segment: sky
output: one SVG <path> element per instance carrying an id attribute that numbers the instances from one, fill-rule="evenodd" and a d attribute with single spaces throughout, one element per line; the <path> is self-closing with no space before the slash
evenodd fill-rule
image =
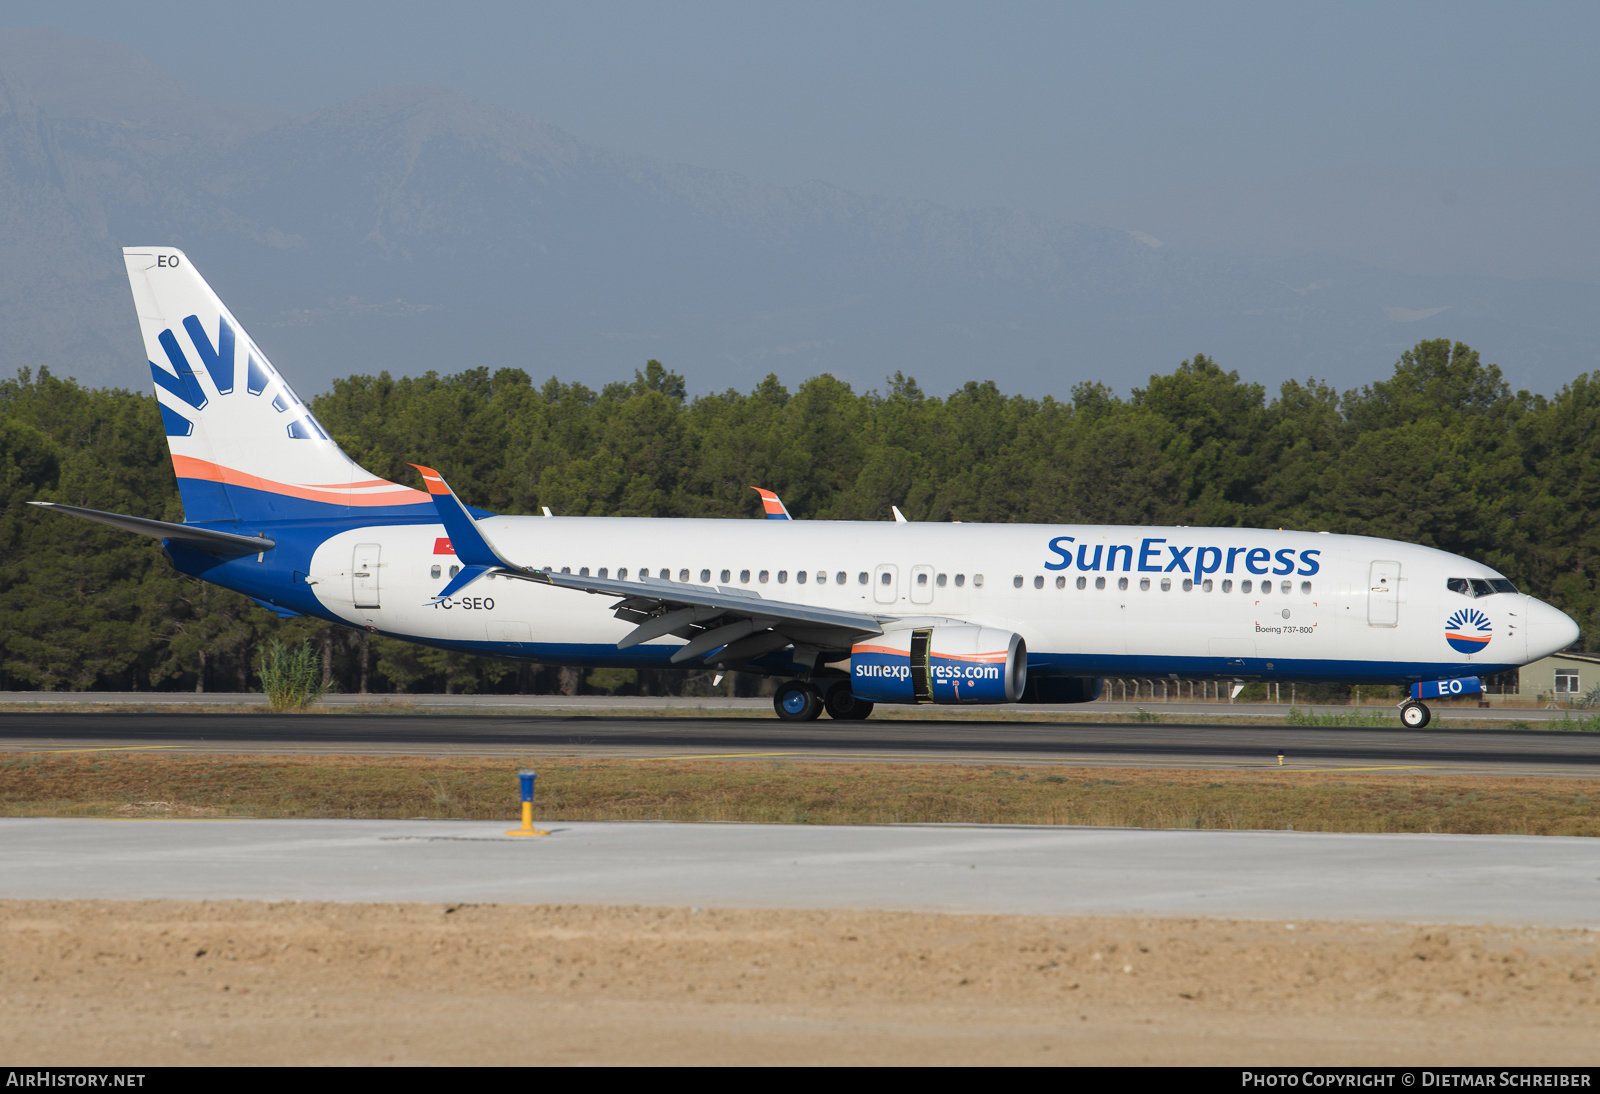
<path id="1" fill-rule="evenodd" d="M 1556 171 L 1600 164 L 1600 69 L 1591 56 L 1600 35 L 1600 4 L 1588 3 L 972 3 L 471 3 L 277 1 L 265 4 L 7 0 L 3 23 L 95 35 L 137 48 L 206 98 L 307 113 L 389 84 L 422 81 L 460 88 L 492 104 L 536 113 L 593 144 L 744 174 L 779 186 L 819 180 L 852 190 L 963 207 L 1004 206 L 1061 214 L 1192 183 L 1274 179 L 1359 165 L 1400 170 Z"/>

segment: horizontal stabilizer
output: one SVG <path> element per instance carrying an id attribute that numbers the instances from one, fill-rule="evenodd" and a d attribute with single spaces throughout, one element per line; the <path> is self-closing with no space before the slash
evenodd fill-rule
<path id="1" fill-rule="evenodd" d="M 104 524 L 118 529 L 173 542 L 219 555 L 233 555 L 254 554 L 274 549 L 277 542 L 264 536 L 255 537 L 198 527 L 94 510 L 52 502 L 35 501 L 30 504 Z"/>
<path id="2" fill-rule="evenodd" d="M 499 571 L 499 567 L 476 565 L 467 565 L 458 572 L 439 593 L 432 598 L 428 603 L 437 603 L 455 595 L 467 586 L 485 574 Z"/>

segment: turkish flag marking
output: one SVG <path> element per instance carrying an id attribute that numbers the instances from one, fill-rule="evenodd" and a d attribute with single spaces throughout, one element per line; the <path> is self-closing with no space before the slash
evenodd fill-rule
<path id="1" fill-rule="evenodd" d="M 453 555 L 455 554 L 449 538 L 438 538 L 435 543 L 434 550 L 434 555 Z"/>

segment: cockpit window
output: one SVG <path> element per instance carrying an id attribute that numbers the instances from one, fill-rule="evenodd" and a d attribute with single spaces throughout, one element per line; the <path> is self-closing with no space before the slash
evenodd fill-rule
<path id="1" fill-rule="evenodd" d="M 1513 583 L 1503 578 L 1488 579 L 1447 578 L 1448 591 L 1475 598 L 1489 596 L 1498 593 L 1518 593 L 1517 589 Z"/>

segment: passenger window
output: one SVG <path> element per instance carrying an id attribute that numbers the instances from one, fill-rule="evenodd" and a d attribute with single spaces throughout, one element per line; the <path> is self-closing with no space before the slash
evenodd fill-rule
<path id="1" fill-rule="evenodd" d="M 687 583 L 690 579 L 690 571 L 686 568 L 680 569 L 678 579 L 681 582 Z"/>
<path id="2" fill-rule="evenodd" d="M 1139 584 L 1140 591 L 1149 591 L 1151 586 L 1150 578 L 1141 578 Z"/>
<path id="3" fill-rule="evenodd" d="M 740 572 L 740 582 L 748 584 L 750 582 L 751 572 L 747 569 Z"/>
<path id="4" fill-rule="evenodd" d="M 1192 591 L 1194 584 L 1193 579 L 1185 578 L 1182 583 L 1182 589 L 1186 592 Z"/>
<path id="5" fill-rule="evenodd" d="M 973 577 L 973 584 L 975 588 L 982 588 L 984 584 L 984 575 L 980 574 L 975 574 Z"/>
<path id="6" fill-rule="evenodd" d="M 602 566 L 598 571 L 597 576 L 603 579 L 608 578 L 608 568 Z"/>
<path id="7" fill-rule="evenodd" d="M 941 573 L 937 575 L 935 582 L 936 586 L 941 588 L 946 586 L 948 581 L 948 575 Z"/>
<path id="8" fill-rule="evenodd" d="M 1285 580 L 1280 583 L 1280 592 L 1286 595 L 1290 594 L 1293 589 L 1293 584 L 1290 580 Z"/>
<path id="9" fill-rule="evenodd" d="M 565 566 L 560 569 L 563 574 L 570 574 L 571 571 L 570 567 Z M 459 566 L 452 566 L 451 570 L 452 576 L 459 570 Z"/>
<path id="10" fill-rule="evenodd" d="M 1307 595 L 1311 594 L 1312 590 L 1312 583 L 1308 581 L 1301 582 L 1301 593 Z"/>
<path id="11" fill-rule="evenodd" d="M 1251 580 L 1246 579 L 1246 580 L 1241 581 L 1240 588 L 1241 592 L 1247 594 L 1251 593 L 1253 588 Z"/>
<path id="12" fill-rule="evenodd" d="M 1014 576 L 1013 584 L 1015 588 L 1022 588 L 1024 581 L 1023 575 Z"/>
<path id="13" fill-rule="evenodd" d="M 436 579 L 441 576 L 441 565 L 436 564 L 430 567 L 430 577 Z"/>
<path id="14" fill-rule="evenodd" d="M 625 580 L 628 576 L 628 568 L 624 567 L 620 567 L 617 572 L 617 576 L 619 580 Z"/>
<path id="15" fill-rule="evenodd" d="M 1055 584 L 1057 589 L 1066 589 L 1066 580 L 1065 576 L 1057 576 Z"/>
<path id="16" fill-rule="evenodd" d="M 887 586 L 892 583 L 892 576 L 889 572 L 885 572 L 881 575 L 880 584 Z"/>
<path id="17" fill-rule="evenodd" d="M 778 583 L 782 584 L 788 582 L 788 571 L 784 570 L 780 570 L 777 575 L 778 579 Z"/>
<path id="18" fill-rule="evenodd" d="M 661 580 L 670 580 L 670 570 L 667 568 L 661 568 L 658 575 Z"/>
<path id="19" fill-rule="evenodd" d="M 869 576 L 867 572 L 860 572 L 858 575 L 858 584 L 865 585 L 869 583 Z"/>
<path id="20" fill-rule="evenodd" d="M 819 584 L 827 584 L 827 574 L 823 571 L 818 571 L 816 574 L 816 582 Z"/>
<path id="21" fill-rule="evenodd" d="M 1233 581 L 1230 579 L 1224 579 L 1221 584 L 1221 591 L 1224 593 L 1231 593 L 1233 589 Z"/>
<path id="22" fill-rule="evenodd" d="M 700 583 L 707 584 L 710 582 L 711 572 L 709 569 L 702 569 L 700 572 Z"/>
<path id="23" fill-rule="evenodd" d="M 1495 591 L 1487 580 L 1479 579 L 1472 579 L 1471 584 L 1474 596 L 1481 597 L 1493 595 Z"/>
<path id="24" fill-rule="evenodd" d="M 920 587 L 925 587 L 928 582 L 928 574 L 924 572 L 920 572 L 916 574 L 916 584 Z"/>
<path id="25" fill-rule="evenodd" d="M 835 583 L 842 585 L 846 584 L 847 580 L 847 573 L 842 571 L 835 574 Z"/>
<path id="26" fill-rule="evenodd" d="M 722 584 L 728 584 L 731 579 L 731 571 L 727 569 L 720 570 L 719 581 Z"/>
<path id="27" fill-rule="evenodd" d="M 758 583 L 767 583 L 769 579 L 769 571 L 763 570 L 758 573 Z"/>
<path id="28" fill-rule="evenodd" d="M 1083 576 L 1079 576 L 1076 580 L 1076 587 L 1078 590 L 1082 590 L 1086 589 L 1087 583 L 1087 579 Z"/>
<path id="29" fill-rule="evenodd" d="M 1118 580 L 1118 587 L 1119 591 L 1126 591 L 1129 587 L 1129 579 L 1126 577 L 1120 577 Z"/>
<path id="30" fill-rule="evenodd" d="M 1036 575 L 1033 582 L 1035 589 L 1041 589 L 1044 587 L 1044 577 Z"/>
<path id="31" fill-rule="evenodd" d="M 1104 590 L 1106 587 L 1106 580 L 1103 576 L 1095 578 L 1095 586 L 1097 590 Z"/>
<path id="32" fill-rule="evenodd" d="M 1213 579 L 1208 578 L 1203 581 L 1202 586 L 1203 591 L 1207 593 L 1212 593 L 1214 586 Z"/>
<path id="33" fill-rule="evenodd" d="M 1161 580 L 1160 587 L 1163 592 L 1167 592 L 1171 591 L 1172 585 L 1172 579 L 1163 577 Z"/>
<path id="34" fill-rule="evenodd" d="M 1259 586 L 1259 591 L 1260 595 L 1269 595 L 1272 591 L 1272 582 L 1269 580 L 1263 580 Z"/>
<path id="35" fill-rule="evenodd" d="M 1463 578 L 1448 578 L 1446 583 L 1448 591 L 1464 595 L 1472 596 L 1468 580 Z"/>
<path id="36" fill-rule="evenodd" d="M 579 576 L 589 576 L 589 567 L 581 567 L 579 571 Z"/>
<path id="37" fill-rule="evenodd" d="M 964 586 L 966 578 L 964 574 L 959 573 L 955 575 L 955 584 L 957 588 Z"/>
<path id="38" fill-rule="evenodd" d="M 451 565 L 448 572 L 449 576 L 453 578 L 459 574 L 460 570 L 460 565 Z M 564 573 L 569 572 L 565 567 L 562 572 Z"/>
<path id="39" fill-rule="evenodd" d="M 805 571 L 796 571 L 796 582 L 800 584 L 806 583 L 808 579 L 808 573 Z"/>

